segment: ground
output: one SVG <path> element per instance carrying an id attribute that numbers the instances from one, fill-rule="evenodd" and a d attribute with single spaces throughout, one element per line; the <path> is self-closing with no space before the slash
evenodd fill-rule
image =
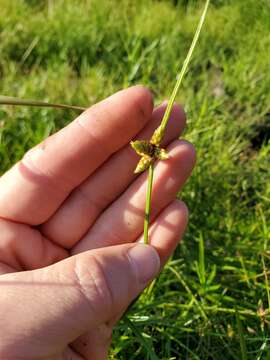
<path id="1" fill-rule="evenodd" d="M 213 0 L 202 35 L 177 100 L 186 108 L 188 124 L 184 137 L 193 142 L 197 150 L 197 166 L 188 184 L 179 196 L 188 204 L 190 211 L 190 223 L 183 242 L 150 291 L 139 300 L 130 313 L 131 327 L 125 322 L 121 321 L 115 330 L 110 359 L 209 359 L 214 360 L 243 359 L 270 359 L 269 315 L 270 301 L 268 280 L 270 261 L 270 224 L 270 70 L 270 6 L 268 0 Z M 169 97 L 178 71 L 188 50 L 204 1 L 186 0 L 172 1 L 166 0 L 0 0 L 0 94 L 87 106 L 124 87 L 139 83 L 150 87 L 158 103 Z M 74 118 L 75 112 L 68 111 L 20 107 L 2 107 L 0 109 L 0 164 L 2 173 L 19 159 L 26 150 Z"/>

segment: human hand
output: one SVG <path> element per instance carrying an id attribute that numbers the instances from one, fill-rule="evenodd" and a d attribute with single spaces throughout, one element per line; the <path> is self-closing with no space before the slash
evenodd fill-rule
<path id="1" fill-rule="evenodd" d="M 163 145 L 168 145 L 169 159 L 156 164 L 152 201 L 152 221 L 150 229 L 150 245 L 136 244 L 142 238 L 147 174 L 133 175 L 138 158 L 129 145 L 131 138 L 149 138 L 160 122 L 165 109 L 164 103 L 153 111 L 152 98 L 148 90 L 139 85 L 120 92 L 93 106 L 66 127 L 31 150 L 0 179 L 0 358 L 4 360 L 29 359 L 106 359 L 113 327 L 130 303 L 151 281 L 174 250 L 186 227 L 188 214 L 186 207 L 182 202 L 175 200 L 175 196 L 190 174 L 195 162 L 195 151 L 189 142 L 176 140 L 183 129 L 185 122 L 184 114 L 180 107 L 174 106 Z"/>

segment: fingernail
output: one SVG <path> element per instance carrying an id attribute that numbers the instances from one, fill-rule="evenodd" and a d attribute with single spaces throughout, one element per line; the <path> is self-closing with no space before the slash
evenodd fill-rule
<path id="1" fill-rule="evenodd" d="M 154 248 L 148 245 L 140 244 L 134 246 L 129 250 L 128 255 L 133 269 L 136 274 L 138 279 L 141 284 L 146 284 L 155 277 L 158 273 L 160 269 L 160 259 L 158 254 Z"/>

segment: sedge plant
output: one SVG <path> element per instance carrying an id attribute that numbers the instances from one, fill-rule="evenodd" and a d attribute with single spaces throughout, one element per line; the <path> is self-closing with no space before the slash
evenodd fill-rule
<path id="1" fill-rule="evenodd" d="M 169 158 L 166 150 L 160 147 L 165 134 L 166 129 L 176 97 L 180 88 L 182 81 L 187 70 L 193 53 L 199 38 L 206 16 L 210 1 L 211 0 L 206 0 L 205 5 L 196 30 L 190 47 L 181 69 L 177 77 L 177 80 L 170 97 L 167 106 L 160 124 L 155 130 L 150 140 L 140 140 L 132 141 L 131 145 L 137 154 L 141 157 L 135 169 L 134 173 L 141 173 L 148 169 L 148 182 L 146 194 L 146 198 L 144 220 L 144 243 L 149 244 L 149 228 L 150 222 L 151 202 L 154 173 L 154 164 L 155 160 L 165 160 Z M 133 305 L 138 299 L 137 297 L 130 305 L 124 314 L 126 315 L 133 306 Z M 130 328 L 131 328 L 129 319 L 125 317 L 125 321 Z"/>
<path id="2" fill-rule="evenodd" d="M 153 184 L 154 170 L 154 160 L 165 160 L 169 157 L 166 151 L 160 147 L 162 141 L 164 137 L 166 129 L 176 97 L 189 64 L 194 50 L 198 41 L 201 30 L 206 17 L 207 11 L 209 6 L 210 0 L 207 0 L 199 22 L 189 50 L 183 64 L 181 70 L 178 75 L 176 83 L 170 97 L 163 117 L 160 125 L 154 132 L 150 140 L 151 141 L 143 140 L 138 140 L 130 143 L 136 153 L 141 156 L 134 173 L 140 173 L 148 169 L 148 184 L 146 196 L 144 227 L 144 243 L 149 244 L 149 229 L 151 205 L 152 188 Z"/>

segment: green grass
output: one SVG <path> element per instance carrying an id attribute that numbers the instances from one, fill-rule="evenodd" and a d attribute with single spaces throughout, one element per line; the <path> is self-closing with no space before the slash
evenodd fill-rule
<path id="1" fill-rule="evenodd" d="M 185 105 L 189 122 L 184 136 L 195 144 L 197 151 L 197 167 L 181 195 L 190 208 L 190 224 L 183 243 L 178 248 L 174 256 L 152 288 L 134 307 L 130 315 L 135 331 L 121 321 L 114 334 L 111 359 L 209 359 L 213 360 L 244 359 L 270 359 L 269 301 L 270 227 L 270 147 L 269 143 L 270 123 L 270 6 L 268 0 L 213 0 L 197 49 L 177 100 Z M 173 1 L 165 0 L 114 0 L 58 0 L 54 1 L 30 0 L 0 0 L 0 94 L 85 106 L 89 105 L 119 89 L 137 83 L 145 84 L 152 89 L 157 103 L 170 95 L 176 75 L 185 57 L 204 2 L 192 0 Z M 74 118 L 75 112 L 40 108 L 0 107 L 0 165 L 3 173 L 29 148 Z"/>

